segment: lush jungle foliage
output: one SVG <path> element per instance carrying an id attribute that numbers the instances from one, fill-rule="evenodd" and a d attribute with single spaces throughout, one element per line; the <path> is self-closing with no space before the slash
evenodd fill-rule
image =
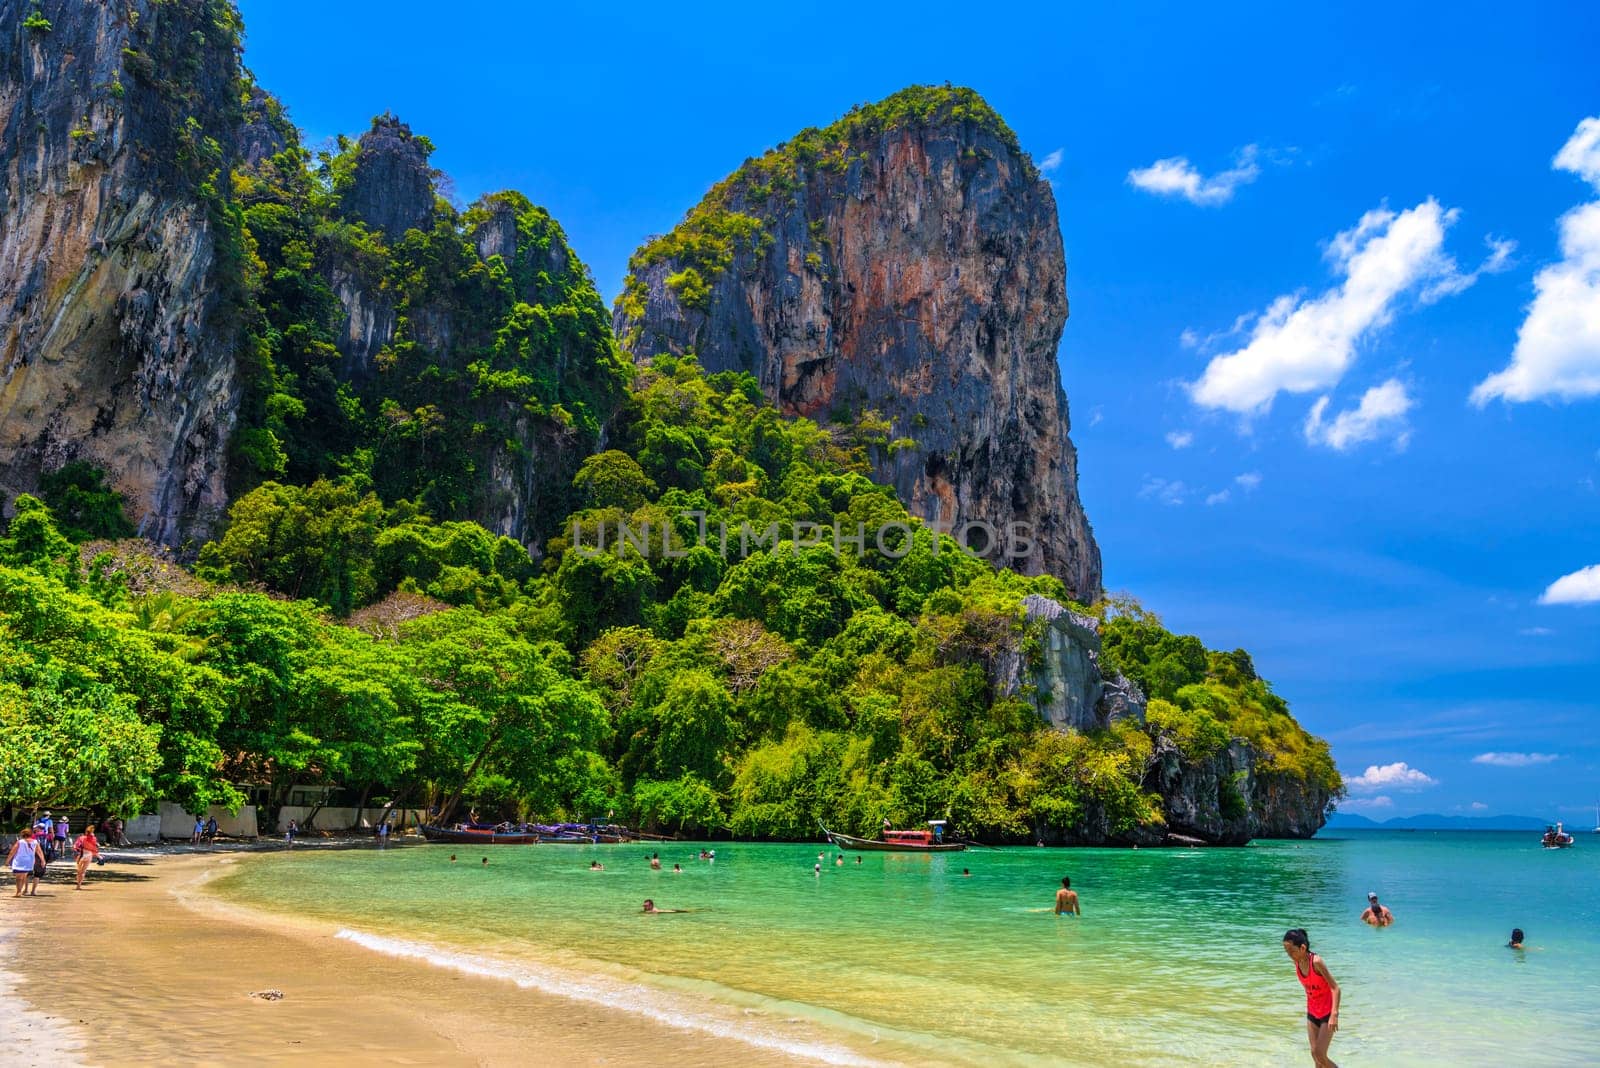
<path id="1" fill-rule="evenodd" d="M 530 469 L 561 471 L 588 453 L 623 396 L 627 369 L 612 338 L 608 313 L 590 277 L 550 215 L 515 192 L 492 194 L 460 212 L 435 192 L 428 222 L 392 240 L 366 224 L 352 205 L 364 163 L 361 143 L 340 137 L 335 149 L 314 159 L 270 100 L 253 99 L 261 125 L 286 146 L 260 163 L 233 171 L 231 198 L 248 252 L 243 281 L 251 296 L 244 337 L 246 393 L 234 446 L 234 485 L 244 489 L 275 478 L 301 484 L 323 476 L 362 475 L 385 500 L 414 499 L 441 518 L 488 517 L 505 509 L 504 481 Z M 349 316 L 340 295 L 359 301 L 364 317 L 393 323 L 392 339 L 359 358 L 340 353 L 340 338 L 365 329 L 367 320 Z M 545 523 L 560 519 L 572 504 L 568 469 L 542 500 Z M 425 166 L 431 144 L 401 126 L 403 142 L 435 187 L 439 177 Z M 535 527 L 526 533 L 540 538 L 551 531 Z"/>
<path id="2" fill-rule="evenodd" d="M 19 497 L 0 559 L 0 803 L 90 804 L 129 812 L 159 795 L 189 804 L 235 801 L 237 785 L 268 785 L 279 800 L 296 784 L 334 782 L 381 797 L 508 814 L 628 819 L 657 829 L 779 837 L 810 837 L 819 820 L 852 832 L 939 816 L 993 840 L 1122 831 L 1161 819 L 1160 801 L 1144 784 L 1154 736 L 1168 733 L 1191 759 L 1204 759 L 1237 734 L 1254 742 L 1274 769 L 1337 789 L 1326 747 L 1300 730 L 1242 652 L 1213 653 L 1125 601 L 1103 605 L 1106 656 L 1152 694 L 1150 722 L 1090 735 L 1051 731 L 1023 697 L 996 694 L 992 668 L 1003 651 L 1031 648 L 1019 601 L 1030 591 L 1062 598 L 1058 581 L 997 572 L 911 520 L 889 490 L 867 480 L 861 447 L 806 420 L 783 420 L 746 375 L 703 376 L 693 361 L 662 359 L 636 376 L 611 450 L 590 456 L 573 481 L 581 506 L 540 558 L 470 522 L 434 520 L 416 501 L 386 502 L 365 474 L 261 485 L 235 502 L 225 534 L 206 546 L 185 593 L 127 564 L 131 542 L 74 546 L 41 501 Z"/>

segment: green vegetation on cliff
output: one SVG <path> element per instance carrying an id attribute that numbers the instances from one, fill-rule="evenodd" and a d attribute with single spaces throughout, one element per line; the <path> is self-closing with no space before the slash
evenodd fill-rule
<path id="1" fill-rule="evenodd" d="M 242 491 L 272 478 L 301 483 L 325 476 L 362 475 L 387 500 L 412 499 L 442 517 L 488 516 L 502 509 L 493 487 L 509 470 L 539 464 L 539 449 L 587 453 L 620 400 L 628 370 L 611 337 L 608 314 L 592 280 L 550 215 L 515 192 L 496 193 L 459 212 L 437 196 L 424 138 L 405 133 L 426 176 L 425 224 L 390 241 L 347 210 L 360 162 L 361 144 L 345 139 L 314 163 L 295 138 L 259 166 L 234 172 L 233 193 L 250 251 L 249 285 L 255 301 L 248 328 L 245 399 L 234 447 L 236 487 Z M 480 255 L 480 235 L 503 218 L 511 231 L 506 251 Z M 392 317 L 392 331 L 352 318 L 340 292 L 373 318 Z M 557 466 L 556 504 L 566 503 L 567 485 Z M 545 519 L 556 520 L 567 509 L 556 506 Z"/>
<path id="2" fill-rule="evenodd" d="M 1065 599 L 1058 581 L 993 570 L 910 518 L 888 489 L 865 478 L 862 449 L 806 420 L 783 420 L 746 375 L 703 376 L 694 361 L 660 358 L 634 380 L 610 450 L 590 456 L 573 481 L 580 505 L 537 563 L 519 545 L 468 522 L 437 521 L 411 501 L 385 501 L 364 475 L 262 485 L 235 502 L 225 534 L 204 548 L 196 576 L 211 587 L 188 593 L 148 588 L 110 552 L 84 565 L 43 504 L 24 498 L 0 555 L 0 752 L 7 768 L 0 804 L 34 800 L 131 808 L 157 794 L 193 804 L 234 799 L 237 784 L 267 785 L 279 800 L 296 784 L 320 782 L 452 808 L 579 818 L 610 813 L 663 830 L 807 838 L 819 821 L 857 832 L 939 816 L 994 840 L 1103 840 L 1161 821 L 1161 800 L 1144 784 L 1154 736 L 1165 731 L 1196 760 L 1243 734 L 1282 772 L 1334 790 L 1325 746 L 1304 734 L 1241 653 L 1212 653 L 1127 604 L 1106 606 L 1105 654 L 1155 695 L 1148 728 L 1126 720 L 1103 732 L 1061 733 L 1045 725 L 1024 699 L 995 692 L 995 658 L 1027 647 L 1020 600 L 1030 592 Z M 92 770 L 65 767 L 51 738 L 93 738 L 100 721 L 124 743 L 81 747 Z"/>

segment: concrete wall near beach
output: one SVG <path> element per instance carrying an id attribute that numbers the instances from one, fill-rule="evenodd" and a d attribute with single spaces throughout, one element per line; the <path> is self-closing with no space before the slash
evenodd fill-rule
<path id="1" fill-rule="evenodd" d="M 216 818 L 220 835 L 236 838 L 257 838 L 258 834 L 256 807 L 251 805 L 242 806 L 237 815 L 230 814 L 225 807 L 212 805 L 204 815 L 208 818 Z M 161 802 L 158 807 L 160 837 L 167 839 L 190 839 L 193 833 L 195 820 L 194 814 L 173 803 Z"/>
<path id="2" fill-rule="evenodd" d="M 159 815 L 150 814 L 135 817 L 125 821 L 123 836 L 126 841 L 135 844 L 153 844 L 159 842 L 161 835 L 161 819 Z"/>
<path id="3" fill-rule="evenodd" d="M 315 810 L 314 823 L 308 824 L 307 819 L 313 811 L 312 806 L 285 806 L 280 809 L 276 831 L 281 834 L 286 830 L 290 819 L 294 819 L 301 828 L 332 832 L 373 828 L 385 809 L 381 804 L 360 810 L 354 807 L 325 807 Z M 412 809 L 403 811 L 397 809 L 390 814 L 391 825 L 403 822 L 407 826 L 415 826 L 422 821 L 423 813 L 419 810 Z M 360 811 L 359 822 L 356 816 Z"/>

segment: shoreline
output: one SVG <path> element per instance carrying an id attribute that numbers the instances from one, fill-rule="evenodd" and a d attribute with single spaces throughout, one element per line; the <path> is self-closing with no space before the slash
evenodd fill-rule
<path id="1" fill-rule="evenodd" d="M 819 1063 L 817 1059 L 666 1019 L 649 1007 L 551 991 L 550 984 L 430 957 L 424 944 L 378 947 L 358 933 L 241 909 L 205 894 L 200 885 L 248 852 L 108 851 L 108 864 L 92 869 L 84 892 L 72 891 L 70 865 L 54 864 L 36 899 L 0 901 L 0 945 L 7 946 L 10 972 L 0 971 L 0 1013 L 31 1028 L 33 1046 L 19 1065 L 85 1065 L 128 1062 L 235 1065 L 280 1063 L 290 1057 L 305 1064 L 526 1064 L 533 1049 L 544 1064 L 646 1065 L 669 1055 L 680 1064 L 798 1065 Z M 252 997 L 252 993 L 281 990 L 281 1000 Z"/>

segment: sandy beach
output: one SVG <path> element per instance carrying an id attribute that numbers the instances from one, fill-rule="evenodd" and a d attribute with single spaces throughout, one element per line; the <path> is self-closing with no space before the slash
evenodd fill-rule
<path id="1" fill-rule="evenodd" d="M 213 854 L 111 853 L 111 863 L 93 870 L 86 890 L 73 891 L 70 866 L 57 863 L 36 898 L 0 900 L 0 940 L 9 972 L 0 972 L 0 1009 L 10 1025 L 20 1017 L 33 1039 L 22 1057 L 0 1051 L 0 1065 L 52 1065 L 131 1063 L 209 1065 L 321 1064 L 642 1065 L 670 1056 L 675 1064 L 787 1065 L 803 1062 L 731 1040 L 529 990 L 502 980 L 478 977 L 370 952 L 325 930 L 213 905 L 195 893 L 196 884 L 224 865 L 251 862 L 248 854 L 219 851 Z M 270 989 L 283 992 L 279 1001 L 251 996 Z"/>

